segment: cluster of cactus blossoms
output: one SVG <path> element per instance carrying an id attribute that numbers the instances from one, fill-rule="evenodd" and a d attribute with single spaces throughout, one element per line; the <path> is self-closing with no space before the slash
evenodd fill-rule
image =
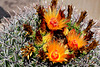
<path id="1" fill-rule="evenodd" d="M 85 54 L 89 53 L 89 51 L 95 48 L 98 44 L 98 43 L 95 39 L 90 43 L 88 42 L 92 39 L 93 35 L 93 32 L 90 31 L 91 26 L 94 24 L 93 21 L 94 20 L 90 20 L 88 25 L 87 28 L 82 31 L 80 29 L 80 24 L 85 17 L 87 12 L 85 11 L 81 12 L 81 14 L 79 19 L 76 23 L 75 21 L 72 25 L 71 16 L 73 10 L 72 6 L 68 5 L 68 13 L 67 17 L 64 13 L 65 10 L 59 9 L 57 9 L 57 0 L 52 0 L 51 3 L 51 4 L 46 10 L 43 6 L 39 5 L 41 6 L 36 6 L 37 14 L 38 12 L 39 21 L 37 22 L 37 26 L 38 26 L 36 30 L 37 31 L 33 31 L 31 26 L 28 24 L 23 24 L 23 26 L 24 30 L 28 33 L 25 35 L 28 39 L 31 38 L 34 40 L 34 43 L 30 42 L 32 43 L 29 42 L 29 46 L 26 46 L 21 48 L 22 54 L 22 56 L 27 58 L 27 60 L 30 60 L 31 57 L 32 59 L 35 53 L 36 55 L 35 57 L 40 60 L 46 62 L 48 60 L 49 62 L 56 63 L 61 63 L 68 62 L 73 58 L 75 58 L 83 54 Z"/>

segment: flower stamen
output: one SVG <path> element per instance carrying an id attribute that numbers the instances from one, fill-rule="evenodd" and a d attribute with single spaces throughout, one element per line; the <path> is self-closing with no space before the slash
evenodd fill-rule
<path id="1" fill-rule="evenodd" d="M 52 59 L 58 59 L 59 57 L 58 51 L 56 50 L 54 51 L 53 51 L 51 55 Z"/>
<path id="2" fill-rule="evenodd" d="M 50 23 L 53 27 L 54 27 L 58 26 L 58 22 L 56 18 L 51 18 Z"/>

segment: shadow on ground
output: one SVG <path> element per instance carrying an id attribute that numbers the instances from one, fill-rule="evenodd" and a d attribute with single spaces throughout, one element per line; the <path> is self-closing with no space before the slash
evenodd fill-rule
<path id="1" fill-rule="evenodd" d="M 0 19 L 2 19 L 4 17 L 8 18 L 9 17 L 10 18 L 11 17 L 8 12 L 6 12 L 0 5 Z"/>

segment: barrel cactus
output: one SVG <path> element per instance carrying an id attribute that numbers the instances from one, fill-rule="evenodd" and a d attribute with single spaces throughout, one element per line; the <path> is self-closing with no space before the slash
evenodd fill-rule
<path id="1" fill-rule="evenodd" d="M 40 5 L 39 4 L 37 5 L 34 4 L 29 7 L 25 7 L 24 11 L 23 13 L 21 9 L 18 15 L 15 11 L 15 14 L 17 14 L 9 19 L 8 19 L 4 17 L 2 20 L 1 26 L 0 29 L 0 66 L 5 67 L 22 67 L 27 66 L 34 67 L 43 66 L 41 67 L 62 66 L 100 66 L 100 59 L 99 55 L 100 49 L 98 45 L 99 45 L 99 41 L 97 41 L 96 34 L 96 32 L 94 32 L 93 26 L 95 23 L 93 20 L 93 19 L 88 20 L 86 17 L 87 16 L 87 12 L 86 11 L 82 11 L 79 15 L 77 12 L 71 5 L 68 5 L 68 8 L 63 8 L 57 6 L 58 0 L 52 0 L 49 6 L 47 8 L 47 5 L 45 1 L 46 6 Z"/>

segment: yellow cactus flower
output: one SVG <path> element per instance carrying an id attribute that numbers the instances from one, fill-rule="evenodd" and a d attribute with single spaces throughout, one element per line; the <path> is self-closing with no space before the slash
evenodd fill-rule
<path id="1" fill-rule="evenodd" d="M 54 62 L 54 63 L 58 62 L 62 63 L 64 61 L 68 61 L 65 59 L 67 56 L 65 53 L 66 49 L 64 45 L 56 41 L 52 41 L 54 42 L 49 42 L 48 46 L 49 45 L 47 48 L 47 52 L 48 51 L 47 55 L 50 61 Z"/>
<path id="2" fill-rule="evenodd" d="M 64 28 L 63 34 L 66 36 L 68 33 L 69 32 L 68 28 Z"/>
<path id="3" fill-rule="evenodd" d="M 47 43 L 43 45 L 43 49 L 45 53 L 47 50 L 48 43 Z"/>
<path id="4" fill-rule="evenodd" d="M 52 37 L 53 37 L 53 33 L 49 32 L 51 33 L 47 33 L 44 37 L 43 35 L 43 42 L 45 43 L 51 41 Z"/>

